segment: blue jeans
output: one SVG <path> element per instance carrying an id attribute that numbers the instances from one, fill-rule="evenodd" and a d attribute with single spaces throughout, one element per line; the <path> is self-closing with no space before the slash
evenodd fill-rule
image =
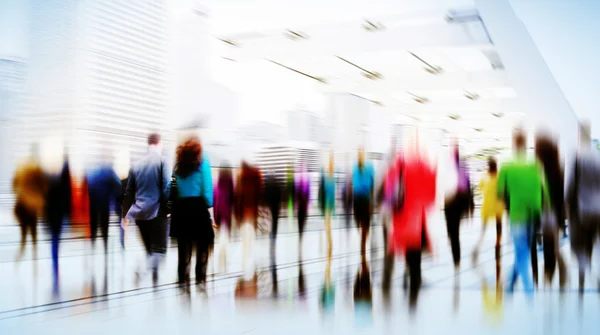
<path id="1" fill-rule="evenodd" d="M 519 276 L 521 277 L 525 292 L 529 295 L 533 295 L 534 289 L 530 272 L 530 244 L 532 240 L 532 225 L 513 224 L 511 227 L 511 235 L 513 240 L 514 246 L 515 262 L 508 290 L 512 291 Z"/>

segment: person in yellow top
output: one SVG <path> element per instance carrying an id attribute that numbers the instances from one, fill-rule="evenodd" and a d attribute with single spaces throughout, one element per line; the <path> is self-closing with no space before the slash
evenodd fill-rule
<path id="1" fill-rule="evenodd" d="M 483 226 L 479 240 L 473 252 L 473 263 L 477 265 L 479 251 L 485 235 L 489 222 L 495 219 L 496 223 L 496 249 L 495 247 L 496 260 L 499 260 L 500 254 L 500 245 L 502 234 L 502 219 L 505 208 L 504 200 L 498 198 L 497 189 L 497 185 L 498 173 L 496 160 L 491 156 L 488 161 L 488 170 L 479 183 L 479 188 L 483 196 L 483 203 L 481 209 L 481 215 Z"/>

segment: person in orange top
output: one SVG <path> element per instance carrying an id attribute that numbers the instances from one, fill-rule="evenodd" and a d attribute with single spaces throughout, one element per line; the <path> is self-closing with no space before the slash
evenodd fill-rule
<path id="1" fill-rule="evenodd" d="M 13 180 L 13 188 L 16 198 L 14 212 L 21 229 L 21 240 L 19 252 L 16 259 L 18 261 L 22 258 L 24 254 L 27 235 L 31 234 L 33 244 L 34 258 L 37 258 L 37 225 L 38 217 L 43 214 L 45 206 L 45 196 L 48 187 L 46 178 L 44 172 L 38 163 L 35 152 L 32 157 L 18 167 Z"/>
<path id="2" fill-rule="evenodd" d="M 235 213 L 237 221 L 241 228 L 242 242 L 242 249 L 244 280 L 251 280 L 254 275 L 254 248 L 255 232 L 258 222 L 259 206 L 262 195 L 262 188 L 263 186 L 262 175 L 259 169 L 243 161 L 241 165 L 241 170 L 236 181 L 234 203 L 235 201 Z"/>

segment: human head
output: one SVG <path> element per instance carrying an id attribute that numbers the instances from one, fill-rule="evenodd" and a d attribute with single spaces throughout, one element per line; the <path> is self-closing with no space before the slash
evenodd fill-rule
<path id="1" fill-rule="evenodd" d="M 517 153 L 524 153 L 526 150 L 527 139 L 526 138 L 526 134 L 523 128 L 518 127 L 513 130 L 513 150 Z"/>
<path id="2" fill-rule="evenodd" d="M 157 133 L 152 133 L 148 135 L 147 142 L 149 146 L 160 146 L 161 144 L 161 135 Z"/>
<path id="3" fill-rule="evenodd" d="M 358 149 L 358 163 L 361 168 L 364 164 L 364 147 L 363 149 L 362 147 Z"/>
<path id="4" fill-rule="evenodd" d="M 556 166 L 559 162 L 559 153 L 557 145 L 553 138 L 549 135 L 544 134 L 536 136 L 535 147 L 535 154 L 537 159 L 546 167 L 552 166 Z"/>
<path id="5" fill-rule="evenodd" d="M 497 163 L 494 157 L 489 157 L 488 162 L 488 172 L 491 174 L 496 174 L 497 172 Z"/>
<path id="6" fill-rule="evenodd" d="M 202 145 L 197 137 L 191 137 L 182 144 L 178 146 L 176 153 L 176 167 L 175 172 L 180 176 L 185 177 L 189 175 L 193 172 L 197 170 L 200 164 L 202 155 Z"/>
<path id="7" fill-rule="evenodd" d="M 330 153 L 329 158 L 329 163 L 328 168 L 330 173 L 333 173 L 334 169 L 334 154 L 332 153 Z"/>

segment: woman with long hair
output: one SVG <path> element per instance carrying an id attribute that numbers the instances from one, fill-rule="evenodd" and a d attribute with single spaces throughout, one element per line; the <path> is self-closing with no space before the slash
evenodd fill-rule
<path id="1" fill-rule="evenodd" d="M 218 256 L 220 265 L 224 271 L 226 264 L 227 251 L 231 228 L 232 218 L 232 214 L 234 198 L 234 190 L 233 179 L 231 170 L 224 162 L 220 167 L 217 185 L 214 190 L 214 210 L 215 223 L 220 227 L 219 248 Z"/>
<path id="2" fill-rule="evenodd" d="M 171 198 L 173 202 L 172 225 L 175 230 L 174 234 L 178 241 L 178 275 L 180 285 L 188 286 L 190 282 L 189 274 L 192 250 L 196 247 L 196 283 L 201 289 L 205 289 L 208 258 L 214 244 L 214 232 L 211 217 L 208 209 L 213 206 L 213 186 L 209 160 L 203 152 L 199 138 L 193 137 L 187 140 L 178 147 L 176 153 L 176 164 L 173 176 L 173 181 L 171 193 Z"/>
<path id="3" fill-rule="evenodd" d="M 544 253 L 544 265 L 545 279 L 548 284 L 552 282 L 557 262 L 558 264 L 560 288 L 564 288 L 567 278 L 565 263 L 559 249 L 559 231 L 564 224 L 566 217 L 564 203 L 564 176 L 560 161 L 558 148 L 553 139 L 545 135 L 540 135 L 536 137 L 535 150 L 535 154 L 542 166 L 548 187 L 549 201 L 551 207 L 545 211 L 551 215 L 547 216 L 543 215 L 541 224 L 542 228 L 542 237 Z"/>

